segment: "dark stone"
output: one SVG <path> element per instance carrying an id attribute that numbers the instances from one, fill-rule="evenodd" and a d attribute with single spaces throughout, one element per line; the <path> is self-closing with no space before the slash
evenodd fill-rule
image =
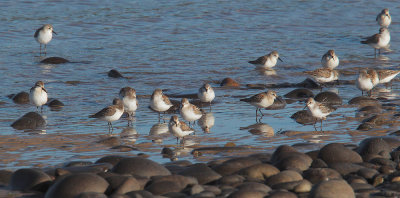
<path id="1" fill-rule="evenodd" d="M 234 192 L 227 197 L 230 198 L 243 198 L 247 197 L 256 198 L 262 198 L 268 194 L 265 193 L 260 191 L 246 190 L 239 190 L 235 192 Z"/>
<path id="2" fill-rule="evenodd" d="M 224 176 L 218 180 L 218 183 L 222 185 L 228 185 L 233 186 L 243 183 L 243 182 L 245 179 L 243 176 L 235 174 L 231 175 L 228 175 Z"/>
<path id="3" fill-rule="evenodd" d="M 88 161 L 72 161 L 64 163 L 64 166 L 62 167 L 75 167 L 88 166 L 93 164 L 92 162 Z"/>
<path id="4" fill-rule="evenodd" d="M 280 96 L 279 95 L 276 99 L 275 97 L 274 103 L 270 106 L 264 109 L 270 110 L 273 110 L 284 109 L 286 105 L 286 101 Z"/>
<path id="5" fill-rule="evenodd" d="M 311 163 L 311 168 L 326 168 L 329 166 L 321 159 L 317 159 L 313 160 L 312 165 Z"/>
<path id="6" fill-rule="evenodd" d="M 107 177 L 105 178 L 110 185 L 110 187 L 109 188 L 112 194 L 124 194 L 128 192 L 139 190 L 142 190 L 141 185 L 135 178 L 131 176 L 116 175 L 114 176 Z"/>
<path id="7" fill-rule="evenodd" d="M 292 115 L 291 118 L 295 120 L 298 123 L 304 125 L 311 125 L 315 124 L 318 120 L 314 117 L 312 116 L 308 110 L 300 110 Z"/>
<path id="8" fill-rule="evenodd" d="M 267 179 L 265 183 L 269 186 L 272 186 L 278 184 L 287 182 L 291 182 L 303 180 L 303 178 L 298 172 L 291 170 L 286 170 L 279 173 L 268 178 Z"/>
<path id="9" fill-rule="evenodd" d="M 113 69 L 108 72 L 108 76 L 114 78 L 124 78 L 122 74 L 118 71 L 114 69 Z"/>
<path id="10" fill-rule="evenodd" d="M 197 179 L 199 184 L 206 184 L 217 180 L 221 178 L 222 176 L 210 168 L 206 165 L 202 163 L 198 163 L 189 166 L 184 169 L 184 170 L 178 173 L 181 175 L 188 176 L 192 176 L 196 178 Z"/>
<path id="11" fill-rule="evenodd" d="M 107 198 L 107 197 L 104 193 L 90 192 L 85 192 L 80 194 L 75 198 Z"/>
<path id="12" fill-rule="evenodd" d="M 347 175 L 351 173 L 355 173 L 359 171 L 360 169 L 365 168 L 362 166 L 357 164 L 351 163 L 341 162 L 337 162 L 339 163 L 331 163 L 329 164 L 329 168 L 331 168 L 337 171 L 343 176 Z"/>
<path id="13" fill-rule="evenodd" d="M 335 179 L 340 179 L 342 178 L 340 174 L 340 173 L 333 169 L 327 168 L 311 168 L 303 172 L 303 177 L 312 183 L 315 184 L 323 181 Z"/>
<path id="14" fill-rule="evenodd" d="M 104 193 L 109 185 L 107 181 L 101 177 L 95 174 L 87 173 L 79 173 L 77 174 L 72 174 L 64 176 L 56 180 L 56 181 L 49 189 L 45 194 L 45 198 L 61 197 L 66 198 L 72 198 L 76 197 L 82 193 L 88 192 L 97 193 Z"/>
<path id="15" fill-rule="evenodd" d="M 153 176 L 157 176 L 170 175 L 170 171 L 163 166 L 151 160 L 139 157 L 134 157 L 130 158 L 126 158 L 122 159 L 116 164 L 112 170 L 112 172 L 118 173 L 121 174 L 130 174 L 134 176 L 149 177 Z"/>
<path id="16" fill-rule="evenodd" d="M 29 93 L 23 91 L 21 92 L 20 92 L 14 95 L 14 94 L 9 95 L 9 96 L 13 101 L 14 103 L 19 104 L 28 104 L 30 101 L 29 97 Z"/>
<path id="17" fill-rule="evenodd" d="M 375 176 L 379 174 L 379 173 L 376 169 L 368 168 L 363 168 L 361 169 L 356 173 L 360 176 L 364 178 L 369 180 L 374 178 Z"/>
<path id="18" fill-rule="evenodd" d="M 240 157 L 238 158 L 234 158 L 226 161 L 220 165 L 215 167 L 214 170 L 218 173 L 222 175 L 229 175 L 238 171 L 243 168 L 245 168 L 256 164 L 260 164 L 262 162 L 256 158 L 248 157 Z"/>
<path id="19" fill-rule="evenodd" d="M 297 195 L 291 192 L 283 190 L 279 189 L 281 190 L 276 190 L 271 192 L 266 198 L 297 198 Z"/>
<path id="20" fill-rule="evenodd" d="M 357 149 L 357 152 L 363 157 L 364 161 L 368 161 L 372 159 L 373 158 L 379 157 L 386 158 L 390 158 L 390 155 L 391 149 L 387 142 L 381 138 L 372 137 L 374 138 L 369 138 L 365 139 L 362 141 Z"/>
<path id="21" fill-rule="evenodd" d="M 126 158 L 125 157 L 116 155 L 108 155 L 110 156 L 106 156 L 99 159 L 95 162 L 96 164 L 99 163 L 108 163 L 113 165 L 114 166 L 122 159 Z"/>
<path id="22" fill-rule="evenodd" d="M 363 161 L 360 155 L 356 152 L 350 149 L 346 148 L 343 144 L 337 143 L 333 143 L 326 145 L 320 150 L 319 154 L 319 158 L 320 158 L 329 165 L 331 163 L 344 162 L 355 163 L 359 163 Z"/>
<path id="23" fill-rule="evenodd" d="M 28 190 L 42 190 L 44 185 L 48 185 L 45 183 L 48 182 L 52 180 L 51 177 L 42 171 L 38 169 L 19 169 L 12 174 L 10 181 L 10 188 L 13 190 L 27 191 Z"/>
<path id="24" fill-rule="evenodd" d="M 298 152 L 295 148 L 288 146 L 285 145 L 278 147 L 273 154 L 272 158 L 271 159 L 272 164 L 274 165 L 281 170 L 296 170 L 303 171 L 309 168 L 312 162 L 312 159 L 307 155 L 303 153 Z"/>
<path id="25" fill-rule="evenodd" d="M 380 106 L 364 106 L 359 109 L 358 108 L 358 112 L 357 117 L 361 117 L 368 116 L 372 114 L 379 114 L 383 111 L 382 110 Z"/>
<path id="26" fill-rule="evenodd" d="M 301 82 L 296 84 L 296 87 L 302 87 L 312 89 L 320 88 L 320 87 L 316 82 L 309 78 L 305 79 L 305 80 Z"/>
<path id="27" fill-rule="evenodd" d="M 62 102 L 57 99 L 51 99 L 53 100 L 49 101 L 47 105 L 51 108 L 56 108 L 63 107 L 64 105 Z"/>
<path id="28" fill-rule="evenodd" d="M 379 101 L 373 98 L 364 96 L 357 96 L 359 97 L 352 98 L 348 103 L 352 105 L 355 104 L 353 105 L 366 106 L 378 106 L 376 105 L 380 106 L 380 105 Z"/>
<path id="29" fill-rule="evenodd" d="M 8 186 L 12 176 L 13 172 L 8 170 L 0 170 L 0 186 Z"/>
<path id="30" fill-rule="evenodd" d="M 312 192 L 311 190 L 310 198 L 317 198 L 321 197 L 328 198 L 338 198 L 336 197 L 345 198 L 355 198 L 355 194 L 352 188 L 346 181 L 342 180 L 331 180 L 327 181 L 324 181 L 317 185 L 313 187 Z"/>
<path id="31" fill-rule="evenodd" d="M 166 176 L 155 176 L 151 178 L 151 183 L 146 186 L 146 190 L 150 192 L 155 195 L 160 195 L 165 194 L 171 192 L 180 192 L 185 188 L 188 186 L 192 186 L 198 184 L 196 178 L 179 175 L 170 175 Z"/>
<path id="32" fill-rule="evenodd" d="M 28 113 L 27 113 L 10 125 L 13 127 L 13 128 L 18 130 L 35 129 L 43 127 L 46 125 L 46 122 L 43 117 L 39 114 L 35 112 L 30 112 Z"/>
<path id="33" fill-rule="evenodd" d="M 321 92 L 316 95 L 314 99 L 319 102 L 324 104 L 333 105 L 340 105 L 342 104 L 342 100 L 337 94 L 333 92 L 325 91 L 326 92 Z"/>
<path id="34" fill-rule="evenodd" d="M 257 164 L 246 168 L 241 169 L 238 173 L 249 179 L 263 181 L 270 176 L 278 174 L 280 171 L 275 166 L 268 164 L 263 164 L 265 163 L 261 164 Z"/>
<path id="35" fill-rule="evenodd" d="M 222 80 L 220 84 L 221 87 L 239 87 L 240 85 L 239 83 L 231 78 L 226 78 Z"/>
<path id="36" fill-rule="evenodd" d="M 311 90 L 303 88 L 301 88 L 293 90 L 283 96 L 287 97 L 285 98 L 302 99 L 308 98 L 310 97 L 314 97 L 314 95 Z"/>
<path id="37" fill-rule="evenodd" d="M 131 198 L 154 198 L 154 195 L 153 194 L 149 192 L 144 190 L 139 190 L 141 191 L 134 191 L 126 193 L 126 195 L 130 196 L 128 197 Z"/>
<path id="38" fill-rule="evenodd" d="M 61 57 L 49 57 L 47 58 L 46 58 L 40 61 L 40 63 L 51 64 L 61 64 L 71 62 L 69 61 L 68 60 Z"/>

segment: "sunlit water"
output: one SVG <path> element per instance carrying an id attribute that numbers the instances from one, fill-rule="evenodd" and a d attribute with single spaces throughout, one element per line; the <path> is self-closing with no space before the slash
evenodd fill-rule
<path id="1" fill-rule="evenodd" d="M 282 110 L 263 111 L 266 115 L 256 127 L 261 127 L 266 133 L 250 133 L 247 127 L 256 123 L 254 107 L 239 101 L 240 97 L 247 97 L 262 91 L 255 89 L 244 89 L 246 84 L 255 83 L 260 84 L 297 83 L 308 77 L 301 72 L 315 69 L 320 66 L 320 58 L 328 49 L 334 49 L 342 62 L 338 69 L 354 72 L 354 75 L 341 75 L 342 80 L 355 80 L 359 67 L 398 69 L 400 57 L 397 52 L 398 40 L 398 20 L 400 15 L 396 1 L 374 1 L 367 3 L 356 1 L 214 1 L 189 2 L 177 0 L 167 1 L 89 1 L 0 1 L 0 8 L 0 58 L 1 82 L 0 129 L 2 142 L 1 149 L 2 167 L 13 169 L 30 166 L 54 165 L 69 160 L 93 160 L 104 154 L 131 154 L 144 153 L 150 155 L 151 159 L 161 162 L 170 161 L 161 157 L 160 152 L 163 147 L 176 147 L 176 140 L 173 136 L 149 137 L 152 126 L 158 124 L 158 115 L 148 108 L 150 94 L 157 88 L 165 89 L 167 94 L 196 93 L 203 83 L 210 82 L 215 89 L 217 97 L 207 118 L 215 121 L 209 133 L 205 133 L 196 125 L 196 135 L 188 138 L 187 145 L 179 159 L 195 160 L 190 153 L 190 147 L 221 146 L 233 141 L 237 146 L 250 146 L 262 151 L 270 151 L 280 144 L 313 143 L 320 145 L 332 142 L 356 143 L 367 136 L 385 135 L 389 132 L 397 130 L 397 126 L 383 126 L 385 132 L 359 132 L 355 131 L 361 120 L 355 118 L 356 107 L 347 105 L 348 100 L 362 93 L 353 85 L 336 85 L 344 105 L 332 114 L 324 124 L 325 133 L 315 132 L 313 126 L 303 126 L 290 119 L 291 115 L 305 106 L 303 102 L 290 103 Z M 129 129 L 125 119 L 114 122 L 114 135 L 118 137 L 123 130 L 138 134 L 129 138 L 123 137 L 122 144 L 138 147 L 139 151 L 120 152 L 98 142 L 108 136 L 107 123 L 87 118 L 91 114 L 110 104 L 121 88 L 127 86 L 135 87 L 140 100 L 133 127 Z M 37 80 L 43 80 L 51 98 L 57 98 L 66 105 L 61 111 L 52 111 L 46 106 L 43 114 L 48 124 L 44 132 L 34 133 L 14 130 L 10 124 L 27 112 L 37 110 L 32 105 L 16 105 L 6 95 L 29 90 Z M 384 8 L 389 8 L 393 19 L 391 27 L 391 52 L 374 59 L 372 48 L 360 44 L 361 38 L 377 33 L 379 28 L 374 18 Z M 47 57 L 56 56 L 63 57 L 77 63 L 54 65 L 40 64 L 39 45 L 32 37 L 36 29 L 45 23 L 51 23 L 57 33 L 47 47 Z M 273 50 L 277 50 L 284 62 L 279 62 L 275 69 L 276 75 L 256 70 L 248 62 Z M 223 89 L 216 83 L 226 77 L 231 77 L 242 84 L 242 89 Z M 128 79 L 117 79 L 106 77 L 109 69 L 117 69 Z M 399 93 L 399 82 L 395 82 L 391 93 L 378 93 L 382 95 L 391 94 L 396 99 Z M 279 95 L 284 95 L 295 88 L 276 89 Z M 160 130 L 165 132 L 165 126 L 159 126 Z M 166 123 L 171 115 L 165 115 Z M 77 80 L 77 84 L 66 83 Z M 320 90 L 312 90 L 316 95 Z"/>

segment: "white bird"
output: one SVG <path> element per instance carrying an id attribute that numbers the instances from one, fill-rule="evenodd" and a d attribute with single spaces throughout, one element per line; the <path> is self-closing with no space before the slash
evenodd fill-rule
<path id="1" fill-rule="evenodd" d="M 138 107 L 138 101 L 136 97 L 136 90 L 130 87 L 125 87 L 121 89 L 119 93 L 119 96 L 123 103 L 125 112 L 129 113 L 128 114 L 128 124 L 129 126 L 129 122 L 133 116 Z"/>
<path id="2" fill-rule="evenodd" d="M 277 60 L 280 60 L 282 62 L 283 62 L 282 59 L 280 59 L 279 54 L 278 52 L 274 50 L 270 53 L 264 56 L 262 56 L 257 59 L 253 61 L 249 61 L 249 63 L 259 66 L 263 67 L 264 68 L 269 69 L 273 67 L 277 64 Z"/>
<path id="3" fill-rule="evenodd" d="M 194 130 L 187 125 L 186 124 L 185 122 L 181 121 L 179 121 L 178 116 L 175 115 L 171 117 L 168 127 L 169 127 L 169 129 L 170 133 L 176 137 L 178 142 L 181 138 L 184 143 L 184 137 L 194 132 Z"/>
<path id="4" fill-rule="evenodd" d="M 113 129 L 112 122 L 120 119 L 120 118 L 124 112 L 124 106 L 122 102 L 119 98 L 115 98 L 113 101 L 113 105 L 106 107 L 101 110 L 95 114 L 88 117 L 93 118 L 97 118 L 108 122 L 109 131 L 113 131 Z"/>
<path id="5" fill-rule="evenodd" d="M 180 113 L 184 120 L 188 121 L 190 125 L 190 122 L 195 121 L 201 118 L 203 114 L 200 109 L 196 106 L 190 103 L 187 98 L 182 98 L 181 103 Z"/>
<path id="6" fill-rule="evenodd" d="M 327 68 L 332 69 L 336 68 L 339 64 L 339 59 L 337 55 L 336 55 L 334 50 L 330 50 L 324 54 L 321 59 L 321 63 L 323 67 Z"/>
<path id="7" fill-rule="evenodd" d="M 215 93 L 212 87 L 207 83 L 206 83 L 199 89 L 198 93 L 198 97 L 200 100 L 200 101 L 205 103 L 208 102 L 210 103 L 210 107 L 211 107 L 211 103 L 215 97 Z"/>
<path id="8" fill-rule="evenodd" d="M 377 15 L 376 19 L 377 23 L 382 27 L 384 27 L 388 28 L 388 27 L 391 23 L 391 17 L 389 13 L 389 9 L 384 9 Z"/>
<path id="9" fill-rule="evenodd" d="M 41 107 L 41 111 L 43 111 L 43 105 L 47 103 L 48 97 L 47 91 L 44 87 L 44 83 L 41 81 L 37 81 L 33 87 L 30 90 L 29 98 L 31 103 L 35 105 L 37 108 Z"/>
<path id="10" fill-rule="evenodd" d="M 173 105 L 170 101 L 168 97 L 164 95 L 161 89 L 156 89 L 153 93 L 150 100 L 150 106 L 153 110 L 158 112 L 159 114 L 159 119 L 160 117 L 160 113 L 169 110 Z"/>
<path id="11" fill-rule="evenodd" d="M 383 27 L 379 29 L 379 33 L 366 38 L 366 40 L 360 42 L 363 44 L 367 44 L 374 48 L 375 55 L 376 57 L 376 50 L 378 49 L 380 55 L 380 49 L 388 47 L 391 38 L 389 30 L 386 28 Z"/>
<path id="12" fill-rule="evenodd" d="M 367 71 L 368 70 L 364 69 L 362 70 L 361 70 L 358 77 L 356 81 L 356 87 L 362 91 L 362 96 L 364 91 L 367 91 L 369 96 L 371 95 L 371 92 L 374 87 L 379 83 L 379 78 L 377 73 L 376 70 L 370 69 Z"/>
<path id="13" fill-rule="evenodd" d="M 321 122 L 321 131 L 322 129 L 322 121 L 327 119 L 325 118 L 336 109 L 334 108 L 329 106 L 322 103 L 320 103 L 316 101 L 312 98 L 308 98 L 306 105 L 308 108 L 308 109 L 312 116 L 320 120 Z"/>
<path id="14" fill-rule="evenodd" d="M 44 44 L 44 54 L 46 54 L 46 46 L 52 39 L 52 33 L 57 34 L 53 29 L 53 26 L 50 24 L 46 24 L 41 27 L 37 29 L 34 35 L 35 40 L 40 44 L 40 55 L 42 52 L 41 53 L 42 44 Z"/>

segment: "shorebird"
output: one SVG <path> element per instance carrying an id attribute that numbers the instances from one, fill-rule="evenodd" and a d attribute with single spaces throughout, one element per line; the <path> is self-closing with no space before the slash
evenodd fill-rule
<path id="1" fill-rule="evenodd" d="M 150 100 L 150 105 L 151 109 L 158 112 L 159 115 L 159 119 L 160 121 L 161 113 L 162 112 L 166 113 L 164 112 L 170 109 L 169 108 L 173 106 L 169 99 L 166 95 L 164 95 L 161 89 L 156 89 L 153 93 Z"/>
<path id="2" fill-rule="evenodd" d="M 306 107 L 308 107 L 308 109 L 312 116 L 320 120 L 321 124 L 321 131 L 322 129 L 322 121 L 327 119 L 325 118 L 331 113 L 336 110 L 335 108 L 324 104 L 316 101 L 312 98 L 308 98 L 307 102 L 306 103 Z M 314 123 L 314 127 L 315 129 L 315 125 Z"/>
<path id="3" fill-rule="evenodd" d="M 384 27 L 388 28 L 388 27 L 391 23 L 391 17 L 389 13 L 389 9 L 384 9 L 377 15 L 376 19 L 377 23 L 382 27 Z"/>
<path id="4" fill-rule="evenodd" d="M 180 113 L 184 120 L 188 121 L 190 126 L 190 122 L 194 122 L 202 117 L 203 114 L 200 109 L 196 106 L 190 103 L 187 98 L 182 98 L 181 103 Z"/>
<path id="5" fill-rule="evenodd" d="M 332 69 L 336 68 L 339 64 L 339 59 L 337 55 L 336 55 L 334 50 L 330 50 L 324 54 L 321 59 L 321 63 L 323 67 L 327 68 Z"/>
<path id="6" fill-rule="evenodd" d="M 113 131 L 113 129 L 112 122 L 120 119 L 120 118 L 124 112 L 124 107 L 123 103 L 119 98 L 115 98 L 113 101 L 113 105 L 104 108 L 95 114 L 88 117 L 93 118 L 97 118 L 108 122 L 109 132 Z"/>
<path id="7" fill-rule="evenodd" d="M 333 81 L 338 80 L 339 73 L 335 70 L 327 68 L 319 68 L 313 71 L 307 71 L 303 72 L 311 76 L 316 81 L 322 85 L 324 83 L 332 82 Z"/>
<path id="8" fill-rule="evenodd" d="M 44 87 L 44 85 L 43 81 L 37 81 L 33 87 L 30 90 L 29 98 L 30 102 L 36 106 L 38 112 L 38 108 L 41 107 L 41 113 L 43 110 L 43 105 L 47 103 L 48 97 L 47 91 Z"/>
<path id="9" fill-rule="evenodd" d="M 270 53 L 264 56 L 262 56 L 257 59 L 253 61 L 249 61 L 249 63 L 259 66 L 264 68 L 269 69 L 273 67 L 277 64 L 277 60 L 280 60 L 282 62 L 283 62 L 282 59 L 280 59 L 279 54 L 278 52 L 274 50 Z"/>
<path id="10" fill-rule="evenodd" d="M 52 39 L 52 33 L 57 34 L 53 29 L 53 26 L 50 24 L 46 24 L 41 27 L 37 29 L 34 35 L 35 40 L 40 44 L 40 54 L 42 54 L 41 50 L 42 48 L 42 44 L 44 44 L 44 54 L 46 54 L 46 46 Z"/>
<path id="11" fill-rule="evenodd" d="M 184 137 L 194 132 L 194 130 L 187 125 L 186 124 L 185 122 L 181 121 L 179 121 L 178 116 L 175 115 L 171 117 L 168 127 L 171 134 L 175 136 L 177 139 L 177 144 L 180 138 L 181 139 L 184 144 Z"/>
<path id="12" fill-rule="evenodd" d="M 123 103 L 125 112 L 127 112 L 128 116 L 128 126 L 129 124 L 129 123 L 133 117 L 134 114 L 138 107 L 138 101 L 136 97 L 136 90 L 130 87 L 125 87 L 121 89 L 119 93 L 119 96 Z"/>
<path id="13" fill-rule="evenodd" d="M 270 91 L 260 93 L 253 96 L 249 98 L 240 99 L 240 101 L 243 101 L 248 103 L 256 107 L 256 119 L 258 116 L 258 110 L 261 114 L 261 116 L 265 116 L 264 115 L 261 111 L 261 108 L 266 108 L 270 106 L 274 103 L 274 101 L 277 96 L 275 91 L 271 90 L 268 90 Z"/>
<path id="14" fill-rule="evenodd" d="M 209 102 L 210 104 L 210 109 L 211 107 L 211 103 L 215 97 L 215 93 L 212 87 L 207 83 L 206 83 L 199 89 L 198 93 L 198 97 L 200 100 L 200 101 L 204 103 Z"/>
<path id="15" fill-rule="evenodd" d="M 359 74 L 358 79 L 357 77 L 356 84 L 357 88 L 361 90 L 362 92 L 362 96 L 364 91 L 367 91 L 369 96 L 371 96 L 372 93 L 371 92 L 374 87 L 379 83 L 379 78 L 377 73 L 376 70 L 371 69 L 367 70 L 366 69 L 362 69 Z"/>
<path id="16" fill-rule="evenodd" d="M 379 83 L 381 84 L 385 84 L 386 87 L 388 87 L 388 84 L 392 85 L 392 81 L 400 72 L 400 70 L 376 70 L 379 78 Z"/>
<path id="17" fill-rule="evenodd" d="M 390 40 L 391 39 L 389 30 L 386 28 L 383 27 L 379 29 L 379 33 L 366 38 L 366 40 L 360 42 L 363 44 L 367 44 L 374 48 L 375 55 L 375 57 L 377 48 L 380 55 L 380 49 L 388 47 Z"/>

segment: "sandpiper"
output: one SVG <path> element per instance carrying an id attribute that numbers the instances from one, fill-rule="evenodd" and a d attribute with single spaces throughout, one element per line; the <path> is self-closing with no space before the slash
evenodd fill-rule
<path id="1" fill-rule="evenodd" d="M 177 143 L 182 137 L 182 142 L 184 142 L 184 137 L 194 132 L 194 130 L 187 125 L 186 124 L 185 122 L 181 121 L 179 121 L 178 116 L 175 115 L 171 117 L 168 127 L 171 134 L 173 134 L 177 139 Z"/>
<path id="2" fill-rule="evenodd" d="M 180 113 L 184 120 L 188 121 L 190 126 L 190 122 L 194 122 L 202 117 L 203 114 L 202 113 L 200 109 L 196 106 L 190 103 L 187 98 L 182 98 L 181 103 Z"/>
<path id="3" fill-rule="evenodd" d="M 308 98 L 306 105 L 308 108 L 308 109 L 312 116 L 320 120 L 321 124 L 321 131 L 322 129 L 322 121 L 327 119 L 325 118 L 336 109 L 335 108 L 324 104 L 316 101 L 312 98 Z M 315 128 L 315 125 L 314 126 Z"/>
<path id="4" fill-rule="evenodd" d="M 389 13 L 389 9 L 384 9 L 377 15 L 376 19 L 377 23 L 382 27 L 386 27 L 387 28 L 391 23 L 391 17 Z"/>
<path id="5" fill-rule="evenodd" d="M 161 89 L 156 89 L 153 93 L 150 100 L 150 106 L 153 110 L 158 112 L 159 114 L 159 118 L 161 117 L 160 113 L 163 112 L 165 113 L 169 108 L 173 106 L 169 99 L 166 95 L 164 95 Z"/>
<path id="6" fill-rule="evenodd" d="M 339 59 L 337 55 L 336 55 L 334 50 L 330 50 L 324 54 L 321 59 L 321 63 L 323 67 L 327 68 L 332 69 L 336 68 L 339 64 Z"/>
<path id="7" fill-rule="evenodd" d="M 210 107 L 211 107 L 211 103 L 212 101 L 215 97 L 215 93 L 212 87 L 207 83 L 206 83 L 199 89 L 198 93 L 198 97 L 200 100 L 200 101 L 205 103 L 208 102 L 210 103 Z"/>
<path id="8" fill-rule="evenodd" d="M 52 39 L 52 33 L 57 34 L 53 29 L 53 26 L 50 24 L 46 24 L 41 27 L 37 29 L 34 35 L 35 40 L 40 44 L 40 55 L 42 52 L 41 53 L 42 44 L 44 44 L 44 54 L 46 54 L 46 46 Z"/>
<path id="9" fill-rule="evenodd" d="M 338 71 L 332 69 L 326 68 L 318 68 L 318 69 L 311 71 L 305 71 L 304 73 L 308 74 L 309 75 L 316 81 L 320 84 L 321 89 L 322 89 L 322 85 L 325 83 L 331 82 L 337 80 L 338 80 L 339 75 Z"/>
<path id="10" fill-rule="evenodd" d="M 129 113 L 128 114 L 128 124 L 129 126 L 129 121 L 132 119 L 133 115 L 137 109 L 138 107 L 138 101 L 136 97 L 136 90 L 130 87 L 124 87 L 123 89 L 122 87 L 119 93 L 119 96 L 123 103 L 125 112 Z"/>
<path id="11" fill-rule="evenodd" d="M 113 98 L 113 105 L 104 108 L 95 114 L 88 117 L 93 118 L 97 118 L 108 122 L 109 132 L 113 131 L 113 129 L 112 122 L 120 119 L 120 118 L 124 112 L 124 107 L 123 103 L 119 98 L 115 98 L 114 100 Z"/>
<path id="12" fill-rule="evenodd" d="M 278 52 L 274 50 L 270 53 L 264 56 L 262 56 L 257 59 L 253 61 L 249 61 L 249 63 L 262 67 L 267 69 L 275 66 L 277 62 L 277 60 L 280 60 L 282 62 L 283 62 L 282 59 L 280 59 L 279 54 Z"/>
<path id="13" fill-rule="evenodd" d="M 249 98 L 241 99 L 240 100 L 251 104 L 252 105 L 256 107 L 256 117 L 258 117 L 258 110 L 261 114 L 261 116 L 265 116 L 264 115 L 261 111 L 261 108 L 266 108 L 270 106 L 274 103 L 275 98 L 277 97 L 276 92 L 272 90 L 268 90 L 267 92 L 263 92 L 255 95 Z"/>
<path id="14" fill-rule="evenodd" d="M 379 83 L 381 84 L 385 84 L 386 87 L 388 87 L 388 84 L 392 85 L 392 81 L 400 72 L 400 70 L 377 70 L 378 75 L 379 79 Z"/>
<path id="15" fill-rule="evenodd" d="M 367 91 L 369 96 L 371 96 L 371 92 L 372 90 L 379 82 L 378 74 L 377 74 L 376 70 L 371 69 L 367 71 L 366 69 L 362 69 L 356 81 L 356 85 L 358 89 L 360 89 L 362 92 L 362 96 L 364 91 Z"/>
<path id="16" fill-rule="evenodd" d="M 37 81 L 33 87 L 30 90 L 29 98 L 31 103 L 35 105 L 37 108 L 37 112 L 38 110 L 38 108 L 41 107 L 41 111 L 43 111 L 43 105 L 47 103 L 48 97 L 47 91 L 44 87 L 44 85 L 43 81 Z"/>
<path id="17" fill-rule="evenodd" d="M 379 33 L 366 38 L 366 40 L 360 42 L 363 44 L 367 44 L 374 48 L 375 55 L 375 57 L 377 48 L 380 55 L 380 49 L 388 47 L 390 40 L 391 39 L 389 30 L 386 28 L 383 27 L 379 29 Z"/>

